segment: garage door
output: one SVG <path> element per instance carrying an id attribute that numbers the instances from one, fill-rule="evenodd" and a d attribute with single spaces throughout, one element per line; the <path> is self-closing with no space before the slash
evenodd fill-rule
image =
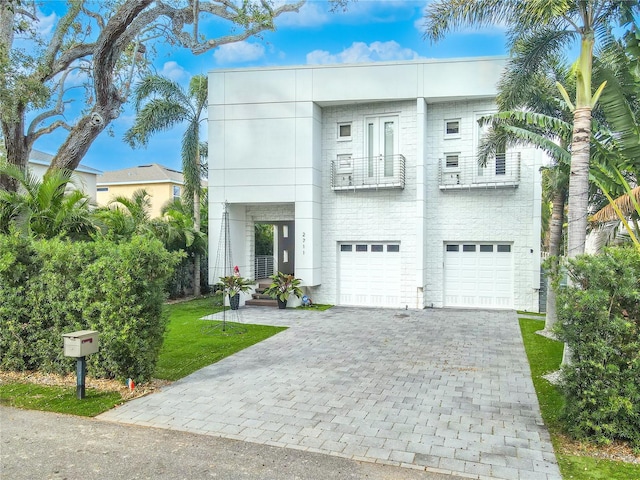
<path id="1" fill-rule="evenodd" d="M 513 308 L 513 272 L 512 249 L 511 244 L 503 243 L 446 243 L 445 248 L 444 277 L 444 305 L 450 307 L 512 308 Z"/>
<path id="2" fill-rule="evenodd" d="M 340 305 L 391 307 L 400 307 L 400 278 L 400 244 L 388 242 L 376 243 L 345 243 L 339 244 L 338 297 Z"/>

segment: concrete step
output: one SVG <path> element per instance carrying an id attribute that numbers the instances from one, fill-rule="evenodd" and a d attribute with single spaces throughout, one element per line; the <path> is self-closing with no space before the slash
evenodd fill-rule
<path id="1" fill-rule="evenodd" d="M 253 299 L 247 300 L 246 299 L 245 304 L 251 306 L 259 306 L 278 307 L 278 303 L 275 299 L 267 298 L 255 298 Z"/>
<path id="2" fill-rule="evenodd" d="M 259 299 L 272 300 L 272 297 L 263 293 L 261 292 L 263 291 L 256 291 L 256 293 L 253 293 L 252 296 L 253 299 Z"/>

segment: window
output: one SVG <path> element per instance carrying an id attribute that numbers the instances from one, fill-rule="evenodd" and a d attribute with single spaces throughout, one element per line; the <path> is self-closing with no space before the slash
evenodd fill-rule
<path id="1" fill-rule="evenodd" d="M 107 187 L 97 187 L 97 192 L 108 192 L 109 190 L 109 188 Z"/>
<path id="2" fill-rule="evenodd" d="M 357 245 L 356 246 L 356 252 L 367 252 L 368 250 L 368 245 L 364 244 L 359 244 Z"/>
<path id="3" fill-rule="evenodd" d="M 400 246 L 396 244 L 390 244 L 392 245 L 387 245 L 387 252 L 395 252 L 393 253 L 399 252 Z"/>
<path id="4" fill-rule="evenodd" d="M 384 250 L 383 245 L 381 245 L 373 244 L 375 245 L 371 245 L 371 252 L 383 252 Z"/>
<path id="5" fill-rule="evenodd" d="M 337 154 L 337 168 L 338 172 L 345 173 L 350 173 L 353 171 L 352 164 L 352 158 L 351 154 Z"/>
<path id="6" fill-rule="evenodd" d="M 343 252 L 352 252 L 352 248 L 353 246 L 349 244 L 344 244 L 340 246 L 340 251 Z"/>
<path id="7" fill-rule="evenodd" d="M 506 154 L 504 153 L 497 153 L 495 156 L 495 171 L 496 175 L 505 175 L 506 173 Z"/>
<path id="8" fill-rule="evenodd" d="M 445 167 L 448 168 L 458 168 L 459 164 L 459 155 L 457 154 L 446 154 L 445 157 Z"/>
<path id="9" fill-rule="evenodd" d="M 338 140 L 344 141 L 351 140 L 352 134 L 352 126 L 351 122 L 347 122 L 343 123 L 338 123 L 337 130 L 337 134 Z"/>
<path id="10" fill-rule="evenodd" d="M 454 119 L 450 120 L 445 120 L 445 136 L 451 138 L 456 138 L 460 136 L 460 119 Z"/>
<path id="11" fill-rule="evenodd" d="M 493 245 L 480 245 L 480 252 L 493 252 Z"/>
<path id="12" fill-rule="evenodd" d="M 459 250 L 459 245 L 447 245 L 446 247 L 446 251 L 451 252 L 458 252 Z"/>
<path id="13" fill-rule="evenodd" d="M 511 246 L 509 245 L 497 245 L 497 252 L 507 253 L 511 252 Z"/>
<path id="14" fill-rule="evenodd" d="M 463 245 L 463 252 L 475 252 L 476 250 L 476 245 L 472 244 L 465 244 L 467 245 Z"/>
<path id="15" fill-rule="evenodd" d="M 174 185 L 172 188 L 173 195 L 173 199 L 176 200 L 180 199 L 181 195 L 181 191 L 180 186 Z"/>

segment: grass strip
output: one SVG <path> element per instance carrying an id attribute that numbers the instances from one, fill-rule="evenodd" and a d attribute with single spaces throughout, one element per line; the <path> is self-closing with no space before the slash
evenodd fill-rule
<path id="1" fill-rule="evenodd" d="M 214 321 L 200 320 L 203 316 L 221 311 L 223 307 L 217 306 L 212 298 L 205 298 L 167 306 L 170 313 L 170 321 L 167 334 L 160 355 L 154 376 L 159 379 L 170 380 L 177 380 L 197 370 L 253 345 L 287 328 L 280 327 L 245 324 L 241 324 L 242 329 L 246 329 L 246 333 L 223 335 L 210 329 Z"/>
<path id="2" fill-rule="evenodd" d="M 626 480 L 640 478 L 640 465 L 591 457 L 574 455 L 563 453 L 562 436 L 562 425 L 559 419 L 560 412 L 564 404 L 564 399 L 558 388 L 547 381 L 541 376 L 559 369 L 562 360 L 563 344 L 535 333 L 544 328 L 545 320 L 535 320 L 522 318 L 519 320 L 524 344 L 531 370 L 533 383 L 537 393 L 543 419 L 549 430 L 563 479 L 598 480 Z"/>
<path id="3" fill-rule="evenodd" d="M 80 400 L 76 398 L 76 388 L 33 384 L 17 383 L 7 383 L 0 385 L 0 404 L 20 408 L 46 411 L 90 417 L 95 416 L 123 402 L 119 392 L 102 391 L 86 388 L 84 399 Z"/>

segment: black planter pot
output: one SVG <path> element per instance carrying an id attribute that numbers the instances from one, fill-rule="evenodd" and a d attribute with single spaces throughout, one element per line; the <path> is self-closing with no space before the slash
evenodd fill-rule
<path id="1" fill-rule="evenodd" d="M 279 309 L 285 309 L 287 304 L 287 302 L 285 301 L 283 301 L 278 298 L 277 299 Z"/>
<path id="2" fill-rule="evenodd" d="M 239 308 L 240 298 L 240 294 L 238 293 L 233 296 L 229 295 L 229 301 L 231 310 L 238 310 Z"/>

